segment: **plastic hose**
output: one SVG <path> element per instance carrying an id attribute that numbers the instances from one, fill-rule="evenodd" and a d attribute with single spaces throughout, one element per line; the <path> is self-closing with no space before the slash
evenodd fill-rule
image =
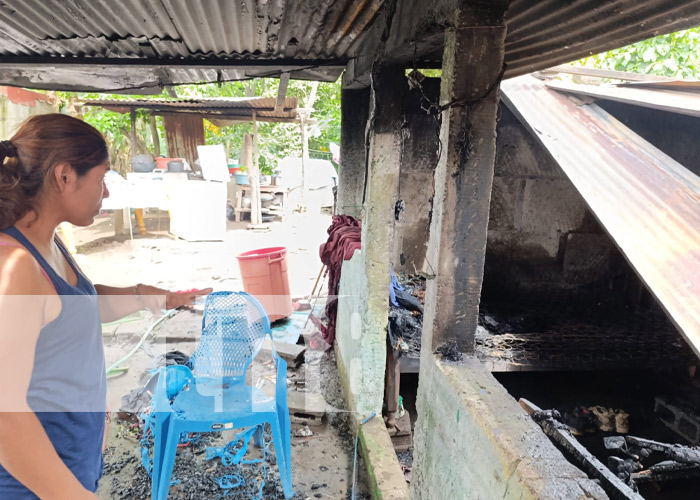
<path id="1" fill-rule="evenodd" d="M 108 377 L 123 373 L 127 370 L 127 368 L 118 366 L 130 358 L 141 346 L 158 325 L 174 316 L 181 311 L 178 309 L 172 309 L 156 321 L 148 328 L 139 341 L 130 352 L 121 359 L 106 369 L 106 376 Z"/>

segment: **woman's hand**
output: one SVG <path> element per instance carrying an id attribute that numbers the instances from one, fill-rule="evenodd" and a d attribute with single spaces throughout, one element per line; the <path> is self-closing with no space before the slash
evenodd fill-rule
<path id="1" fill-rule="evenodd" d="M 166 299 L 166 309 L 172 309 L 182 307 L 191 308 L 194 304 L 195 301 L 198 296 L 206 295 L 212 292 L 214 288 L 207 288 L 205 289 L 195 289 L 186 291 L 168 292 Z"/>
<path id="2" fill-rule="evenodd" d="M 183 292 L 174 292 L 148 285 L 139 284 L 134 287 L 134 292 L 140 299 L 144 307 L 155 313 L 159 313 L 164 309 L 174 309 L 182 307 L 189 308 L 193 306 L 194 302 L 198 296 L 209 294 L 214 290 L 212 288 L 200 289 L 195 289 Z"/>

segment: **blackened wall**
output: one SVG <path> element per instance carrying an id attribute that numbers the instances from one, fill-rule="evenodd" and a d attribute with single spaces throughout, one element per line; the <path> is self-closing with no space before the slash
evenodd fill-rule
<path id="1" fill-rule="evenodd" d="M 624 269 L 627 273 L 626 265 L 612 242 L 595 219 L 578 192 L 546 150 L 520 123 L 503 103 L 498 131 L 494 181 L 491 202 L 483 290 L 484 295 L 506 291 L 514 292 L 539 289 L 570 288 L 586 284 L 603 283 Z"/>
<path id="2" fill-rule="evenodd" d="M 429 113 L 430 105 L 439 101 L 440 80 L 436 78 L 425 78 L 421 83 L 423 89 L 413 88 L 407 93 L 404 105 L 404 118 L 402 128 L 402 156 L 399 185 L 399 197 L 404 203 L 404 209 L 399 214 L 395 226 L 393 261 L 395 270 L 410 273 L 423 270 L 427 250 L 432 202 L 434 173 L 438 159 L 438 137 L 440 125 L 434 113 Z M 430 272 L 430 265 L 426 271 Z"/>

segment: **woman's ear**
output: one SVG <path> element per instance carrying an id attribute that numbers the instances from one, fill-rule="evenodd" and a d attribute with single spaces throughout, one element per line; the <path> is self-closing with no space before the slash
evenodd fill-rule
<path id="1" fill-rule="evenodd" d="M 64 162 L 55 166 L 54 171 L 54 179 L 59 192 L 63 192 L 68 185 L 70 183 L 74 180 L 75 176 L 75 171 L 71 168 L 70 164 Z"/>

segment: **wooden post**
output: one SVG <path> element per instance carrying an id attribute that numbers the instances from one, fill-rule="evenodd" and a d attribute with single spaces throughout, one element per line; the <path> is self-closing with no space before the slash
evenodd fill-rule
<path id="1" fill-rule="evenodd" d="M 132 108 L 130 111 L 130 134 L 132 158 L 138 154 L 137 142 L 136 133 L 136 109 Z"/>
<path id="2" fill-rule="evenodd" d="M 275 112 L 280 112 L 284 110 L 286 94 L 290 77 L 290 72 L 285 72 L 280 75 L 278 93 L 275 108 Z"/>
<path id="3" fill-rule="evenodd" d="M 241 158 L 241 162 L 246 168 L 246 173 L 248 173 L 253 163 L 253 140 L 251 134 L 245 134 L 243 140 L 243 144 Z"/>
<path id="4" fill-rule="evenodd" d="M 260 182 L 259 163 L 257 138 L 258 140 L 256 114 L 253 110 L 253 131 L 252 162 L 250 167 L 248 176 L 251 189 L 251 226 L 257 226 L 262 223 L 261 212 L 260 187 Z"/>
<path id="5" fill-rule="evenodd" d="M 473 353 L 482 281 L 490 200 L 494 169 L 497 112 L 499 99 L 499 86 L 503 70 L 505 28 L 503 7 L 471 11 L 467 6 L 456 9 L 454 17 L 454 26 L 445 32 L 440 104 L 443 109 L 440 136 L 442 151 L 434 178 L 435 190 L 427 258 L 436 275 L 427 285 L 422 343 L 424 356 L 429 356 L 441 345 L 450 340 L 456 341 L 460 352 Z"/>
<path id="6" fill-rule="evenodd" d="M 305 121 L 306 115 L 304 111 L 300 115 L 300 126 L 302 147 L 301 166 L 301 194 L 300 198 L 301 212 L 305 211 L 306 199 L 306 165 L 309 158 L 308 143 L 308 139 Z"/>
<path id="7" fill-rule="evenodd" d="M 149 115 L 149 120 L 150 126 L 153 142 L 154 156 L 157 157 L 161 155 L 160 142 L 159 136 L 157 128 L 156 117 L 154 114 Z"/>
<path id="8" fill-rule="evenodd" d="M 337 214 L 357 217 L 360 213 L 362 205 L 367 153 L 365 136 L 369 113 L 370 95 L 370 88 L 356 90 L 352 89 L 341 89 L 341 127 L 340 162 L 338 170 Z"/>
<path id="9" fill-rule="evenodd" d="M 308 165 L 309 156 L 308 139 L 307 121 L 310 117 L 313 110 L 313 106 L 315 102 L 319 83 L 317 80 L 312 83 L 311 93 L 305 107 L 298 112 L 300 124 L 302 148 L 301 167 L 302 174 L 301 185 L 301 199 L 302 211 L 305 210 L 306 200 L 306 169 Z"/>

